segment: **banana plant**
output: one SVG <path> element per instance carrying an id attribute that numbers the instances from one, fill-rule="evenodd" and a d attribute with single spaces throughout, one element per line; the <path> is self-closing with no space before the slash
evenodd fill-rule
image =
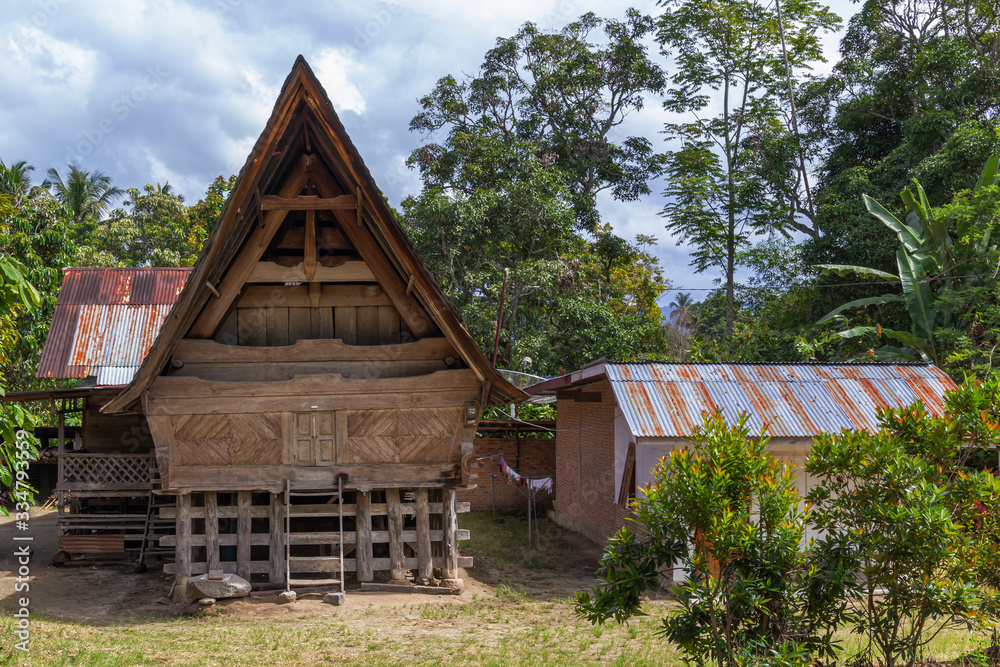
<path id="1" fill-rule="evenodd" d="M 898 273 L 894 274 L 867 267 L 826 264 L 815 267 L 828 274 L 879 279 L 901 290 L 880 296 L 855 299 L 834 309 L 816 324 L 822 324 L 836 320 L 846 323 L 844 312 L 852 309 L 897 302 L 904 303 L 912 324 L 910 332 L 884 328 L 879 325 L 853 327 L 837 333 L 846 340 L 871 333 L 883 335 L 899 343 L 904 347 L 886 346 L 875 352 L 876 358 L 887 360 L 939 360 L 933 336 L 938 329 L 954 326 L 961 315 L 944 306 L 939 298 L 944 290 L 957 288 L 963 281 L 964 265 L 989 249 L 989 229 L 978 239 L 972 239 L 974 216 L 961 220 L 957 229 L 957 241 L 952 238 L 946 221 L 936 217 L 919 182 L 914 180 L 900 195 L 908 214 L 903 223 L 870 196 L 864 195 L 866 209 L 896 234 L 900 242 L 896 255 Z M 1000 156 L 993 156 L 988 161 L 971 195 L 976 198 L 986 187 L 997 185 L 1000 174 Z"/>

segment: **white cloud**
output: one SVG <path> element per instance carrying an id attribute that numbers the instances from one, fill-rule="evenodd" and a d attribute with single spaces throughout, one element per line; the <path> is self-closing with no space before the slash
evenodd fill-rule
<path id="1" fill-rule="evenodd" d="M 429 92 L 440 76 L 474 73 L 498 37 L 513 35 L 524 21 L 535 21 L 542 30 L 556 29 L 591 9 L 601 16 L 621 18 L 629 5 L 656 14 L 656 4 L 614 0 L 511 0 L 479 3 L 466 0 L 391 0 L 361 3 L 344 0 L 289 5 L 262 0 L 30 0 L 5 3 L 0 22 L 0 160 L 27 160 L 42 175 L 50 165 L 61 169 L 81 144 L 89 149 L 82 166 L 107 171 L 121 188 L 168 180 L 193 203 L 217 175 L 238 172 L 263 127 L 296 55 L 304 54 L 318 75 L 371 172 L 394 205 L 420 189 L 419 174 L 405 167 L 405 159 L 425 138 L 408 132 L 408 122 L 418 112 L 417 98 Z M 629 204 L 601 199 L 602 214 L 622 235 L 651 234 L 661 239 L 655 251 L 664 263 L 665 274 L 681 286 L 710 286 L 710 274 L 691 275 L 687 248 L 674 245 L 657 213 L 662 207 L 662 183 L 652 183 L 653 195 Z M 642 135 L 662 147 L 660 131 L 667 116 L 656 100 L 649 100 L 645 109 L 629 118 L 619 130 L 622 135 Z M 855 9 L 848 0 L 830 0 L 845 17 Z M 142 90 L 149 68 L 164 75 Z M 825 41 L 827 55 L 836 56 L 836 36 Z M 128 114 L 120 113 L 123 95 L 128 103 Z"/>
<path id="2" fill-rule="evenodd" d="M 349 55 L 340 49 L 329 48 L 322 51 L 312 65 L 315 72 L 337 110 L 345 110 L 363 114 L 366 108 L 365 100 L 358 88 L 349 79 L 363 73 L 361 66 Z"/>
<path id="3" fill-rule="evenodd" d="M 20 82 L 32 82 L 31 88 L 24 92 L 33 97 L 57 97 L 63 100 L 70 100 L 78 110 L 86 110 L 89 93 L 94 82 L 98 60 L 97 52 L 57 38 L 31 25 L 23 24 L 10 30 L 7 42 L 7 64 L 2 66 L 5 76 L 9 76 Z"/>
<path id="4" fill-rule="evenodd" d="M 188 173 L 184 173 L 173 170 L 162 160 L 157 156 L 152 148 L 146 147 L 138 151 L 150 174 L 148 181 L 152 184 L 158 184 L 162 185 L 169 183 L 176 192 L 184 193 L 204 191 L 207 184 L 203 183 L 201 178 Z M 187 203 L 192 204 L 196 201 L 186 196 Z"/>

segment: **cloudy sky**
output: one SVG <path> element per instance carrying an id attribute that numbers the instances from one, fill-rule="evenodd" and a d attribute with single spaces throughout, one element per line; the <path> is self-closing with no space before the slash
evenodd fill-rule
<path id="1" fill-rule="evenodd" d="M 416 98 L 430 90 L 439 76 L 473 74 L 498 36 L 511 36 L 525 20 L 553 30 L 586 11 L 620 19 L 629 6 L 656 14 L 655 1 L 581 0 L 400 0 L 391 2 L 331 0 L 268 2 L 264 0 L 7 0 L 0 24 L 0 157 L 6 164 L 23 159 L 35 167 L 35 180 L 40 182 L 49 166 L 63 171 L 69 162 L 107 172 L 121 188 L 168 181 L 193 204 L 216 175 L 237 173 L 265 122 L 296 55 L 303 54 L 321 79 L 347 129 L 383 191 L 394 205 L 419 189 L 419 179 L 403 162 L 423 138 L 408 132 L 408 122 L 417 110 Z M 686 250 L 666 235 L 657 213 L 663 205 L 656 182 L 653 196 L 636 203 L 601 202 L 603 214 L 621 235 L 650 234 L 661 240 L 656 250 L 673 285 L 683 288 L 709 288 L 714 275 L 692 275 Z M 657 100 L 650 100 L 645 109 L 629 118 L 621 132 L 657 138 L 664 119 Z M 848 0 L 831 0 L 832 9 L 846 19 L 855 8 Z M 836 56 L 837 35 L 826 36 L 827 54 Z"/>

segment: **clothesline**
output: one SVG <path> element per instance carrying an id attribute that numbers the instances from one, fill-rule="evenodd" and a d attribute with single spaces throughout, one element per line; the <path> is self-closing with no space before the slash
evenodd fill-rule
<path id="1" fill-rule="evenodd" d="M 536 492 L 542 490 L 551 494 L 554 487 L 553 479 L 551 476 L 545 477 L 530 477 L 522 475 L 518 473 L 506 463 L 505 459 L 501 455 L 500 460 L 501 474 L 505 476 L 509 481 L 529 488 Z"/>

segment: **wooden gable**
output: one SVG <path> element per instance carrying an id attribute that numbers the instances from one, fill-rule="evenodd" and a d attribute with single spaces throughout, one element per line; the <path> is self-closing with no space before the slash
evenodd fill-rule
<path id="1" fill-rule="evenodd" d="M 487 361 L 458 319 L 455 311 L 413 249 L 350 142 L 312 72 L 300 57 L 283 89 L 273 113 L 187 283 L 148 357 L 130 386 L 104 408 L 106 412 L 142 410 L 150 425 L 165 489 L 177 491 L 239 489 L 328 488 L 339 474 L 354 488 L 453 486 L 468 483 L 472 442 L 479 413 L 488 402 L 517 400 L 524 395 L 504 380 Z"/>
<path id="2" fill-rule="evenodd" d="M 137 411 L 156 376 L 183 373 L 175 366 L 196 351 L 200 359 L 222 353 L 202 340 L 237 347 L 293 347 L 284 363 L 313 363 L 313 356 L 302 354 L 303 342 L 319 339 L 336 340 L 352 348 L 330 353 L 334 356 L 358 358 L 354 346 L 395 344 L 401 344 L 436 339 L 435 357 L 449 362 L 446 368 L 468 368 L 483 389 L 480 404 L 519 401 L 526 396 L 499 375 L 465 329 L 454 308 L 409 241 L 345 131 L 322 88 L 306 62 L 300 55 L 283 87 L 269 121 L 245 164 L 217 225 L 205 245 L 191 277 L 132 383 L 103 409 L 107 412 Z M 422 356 L 409 349 L 378 355 L 382 360 L 395 354 L 399 361 L 419 361 Z M 242 357 L 232 363 L 255 364 L 260 357 Z"/>

